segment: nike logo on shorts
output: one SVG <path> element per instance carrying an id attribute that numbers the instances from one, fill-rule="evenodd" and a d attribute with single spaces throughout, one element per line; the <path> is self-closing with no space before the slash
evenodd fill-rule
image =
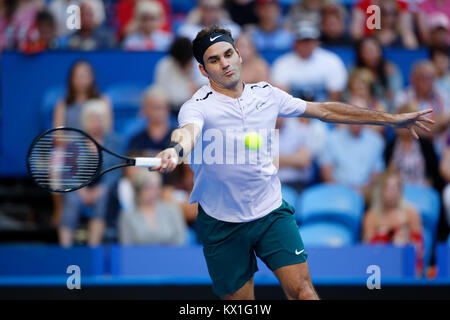
<path id="1" fill-rule="evenodd" d="M 213 38 L 210 37 L 210 40 L 211 42 L 215 40 L 219 37 L 221 37 L 221 35 L 219 35 Z"/>
<path id="2" fill-rule="evenodd" d="M 298 255 L 300 255 L 304 250 L 304 249 L 300 251 L 295 250 L 295 254 Z"/>

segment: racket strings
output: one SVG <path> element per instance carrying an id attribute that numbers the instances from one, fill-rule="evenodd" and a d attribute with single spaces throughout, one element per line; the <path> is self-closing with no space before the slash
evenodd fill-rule
<path id="1" fill-rule="evenodd" d="M 29 165 L 32 177 L 41 186 L 52 191 L 66 191 L 79 188 L 91 182 L 99 170 L 100 164 L 100 156 L 99 151 L 95 144 L 86 136 L 79 132 L 74 130 L 56 130 L 50 132 L 39 139 L 32 148 L 29 159 Z"/>

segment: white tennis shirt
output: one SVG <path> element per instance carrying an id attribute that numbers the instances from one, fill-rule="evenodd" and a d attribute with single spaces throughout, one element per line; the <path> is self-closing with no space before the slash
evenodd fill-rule
<path id="1" fill-rule="evenodd" d="M 209 84 L 202 87 L 181 107 L 178 118 L 179 128 L 189 124 L 197 124 L 202 130 L 192 154 L 202 152 L 204 161 L 191 161 L 190 166 L 194 173 L 194 186 L 190 198 L 190 203 L 198 202 L 207 214 L 219 220 L 230 222 L 246 222 L 261 218 L 280 206 L 282 202 L 281 185 L 277 175 L 277 169 L 273 163 L 273 154 L 262 150 L 266 150 L 265 142 L 271 144 L 265 140 L 264 133 L 270 130 L 274 131 L 277 117 L 296 117 L 304 113 L 306 106 L 306 101 L 296 98 L 281 90 L 265 82 L 261 82 L 254 84 L 244 84 L 244 89 L 240 98 L 232 98 L 215 91 Z M 215 143 L 228 143 L 229 139 L 238 137 L 237 143 L 232 147 L 237 150 L 244 142 L 246 133 L 251 132 L 261 133 L 262 141 L 257 161 L 247 161 L 243 164 L 238 161 L 233 162 L 228 153 L 229 147 L 223 147 L 226 160 L 221 163 L 216 162 L 205 160 L 205 155 L 212 149 L 205 145 L 204 141 L 212 142 L 211 133 L 224 133 L 225 138 L 215 137 Z M 246 150 L 248 159 L 248 154 L 256 151 Z M 218 147 L 215 154 L 221 153 Z M 233 134 L 227 134 L 231 130 Z"/>

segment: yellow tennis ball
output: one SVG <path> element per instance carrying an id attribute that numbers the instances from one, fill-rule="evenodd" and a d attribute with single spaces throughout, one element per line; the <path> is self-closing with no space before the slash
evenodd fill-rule
<path id="1" fill-rule="evenodd" d="M 248 149 L 253 150 L 257 150 L 260 148 L 261 138 L 259 134 L 255 132 L 251 132 L 247 134 L 245 138 L 245 145 Z"/>

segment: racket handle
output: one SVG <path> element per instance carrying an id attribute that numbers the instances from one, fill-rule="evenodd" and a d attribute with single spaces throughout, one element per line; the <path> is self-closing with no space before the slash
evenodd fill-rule
<path id="1" fill-rule="evenodd" d="M 159 166 L 161 163 L 161 158 L 143 157 L 137 157 L 139 158 L 135 158 L 135 166 L 140 167 L 145 167 L 150 168 L 155 166 Z M 175 163 L 176 163 L 176 160 L 174 159 L 171 160 Z"/>

